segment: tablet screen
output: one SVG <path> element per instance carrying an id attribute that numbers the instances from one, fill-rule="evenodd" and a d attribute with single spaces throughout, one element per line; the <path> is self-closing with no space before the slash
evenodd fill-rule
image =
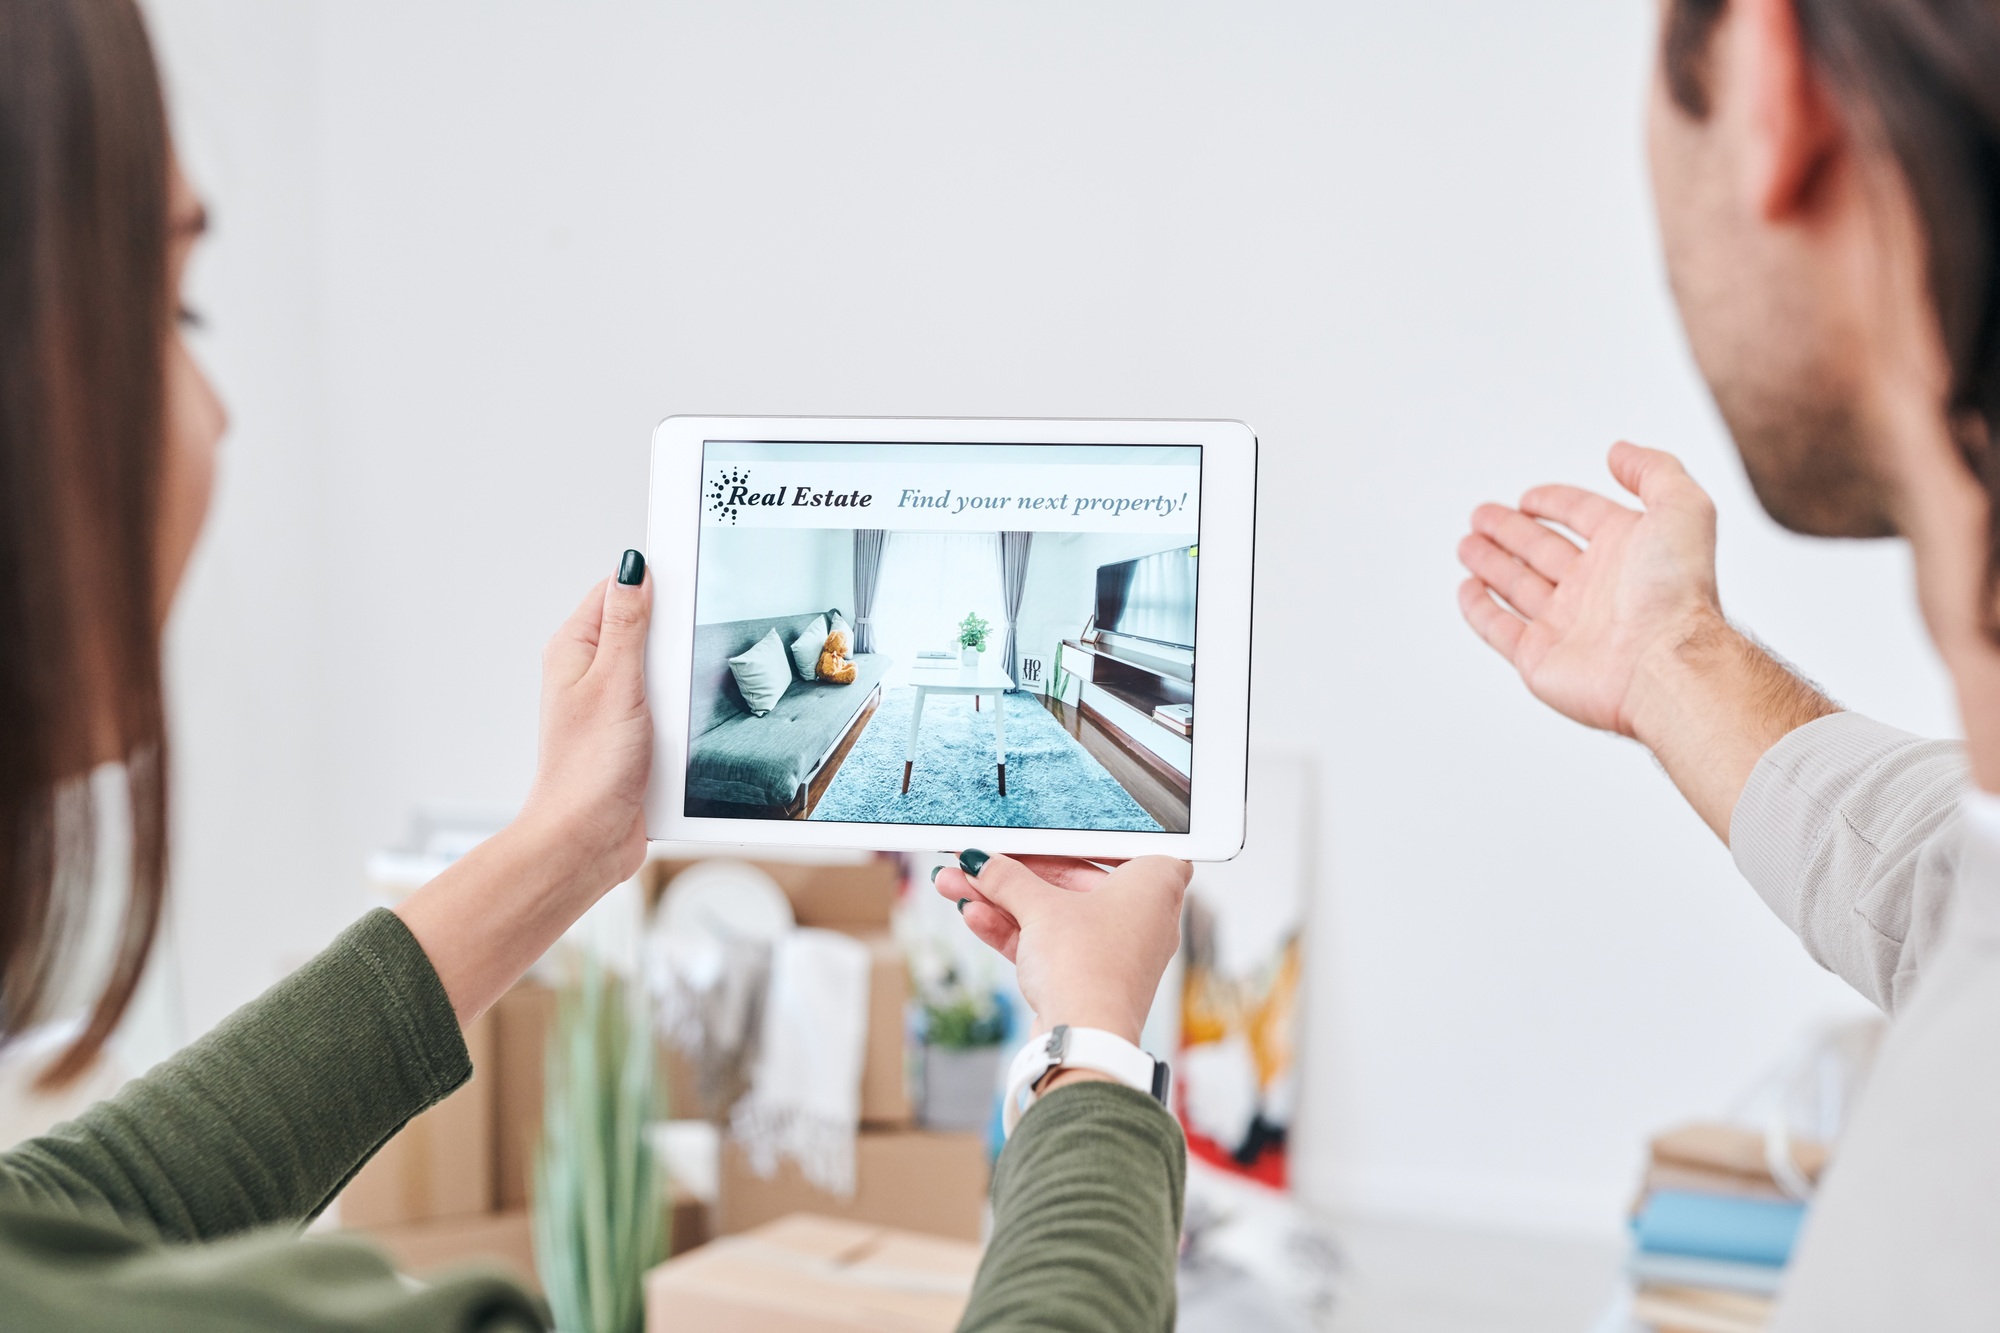
<path id="1" fill-rule="evenodd" d="M 703 448 L 685 814 L 690 817 L 1187 833 L 1193 765 L 1201 452 L 1200 446 L 708 441 Z"/>

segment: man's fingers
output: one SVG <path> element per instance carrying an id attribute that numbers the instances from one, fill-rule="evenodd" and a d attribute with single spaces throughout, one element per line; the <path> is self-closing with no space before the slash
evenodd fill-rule
<path id="1" fill-rule="evenodd" d="M 1012 918 L 986 902 L 975 900 L 967 903 L 961 914 L 976 937 L 1012 962 L 1016 961 L 1016 953 L 1019 940 L 1019 927 Z"/>
<path id="2" fill-rule="evenodd" d="M 1663 451 L 1646 448 L 1621 440 L 1611 448 L 1607 457 L 1608 466 L 1615 479 L 1650 509 L 1686 498 L 1690 492 L 1697 493 L 1706 501 L 1708 495 L 1692 480 L 1677 456 Z"/>
<path id="3" fill-rule="evenodd" d="M 1526 626 L 1524 621 L 1495 602 L 1491 590 L 1480 580 L 1473 577 L 1459 586 L 1458 599 L 1464 617 L 1479 636 L 1511 663 L 1513 662 Z"/>
<path id="4" fill-rule="evenodd" d="M 1558 521 L 1587 540 L 1591 540 L 1605 523 L 1621 515 L 1632 516 L 1633 512 L 1594 492 L 1567 485 L 1545 485 L 1530 490 L 1522 498 L 1519 510 L 1532 517 Z"/>
<path id="5" fill-rule="evenodd" d="M 1552 584 L 1482 535 L 1473 532 L 1462 539 L 1458 551 L 1459 560 L 1472 574 L 1494 589 L 1525 616 L 1533 620 L 1544 614 L 1554 591 Z"/>
<path id="6" fill-rule="evenodd" d="M 1472 530 L 1490 540 L 1501 549 L 1552 582 L 1559 582 L 1582 553 L 1575 544 L 1541 523 L 1513 509 L 1495 504 L 1485 504 L 1476 509 L 1472 517 Z"/>

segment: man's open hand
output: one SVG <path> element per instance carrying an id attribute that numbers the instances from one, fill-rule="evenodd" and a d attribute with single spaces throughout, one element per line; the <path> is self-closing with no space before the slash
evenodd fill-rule
<path id="1" fill-rule="evenodd" d="M 1528 490 L 1518 509 L 1487 503 L 1473 512 L 1472 531 L 1458 544 L 1459 559 L 1472 574 L 1459 588 L 1460 609 L 1480 636 L 1514 665 L 1533 695 L 1565 715 L 1587 725 L 1635 737 L 1647 674 L 1659 659 L 1701 635 L 1728 631 L 1719 606 L 1715 572 L 1715 510 L 1709 497 L 1668 454 L 1620 442 L 1608 454 L 1612 475 L 1645 506 L 1639 513 L 1589 491 L 1560 484 Z M 1582 549 L 1542 520 L 1557 522 L 1584 539 Z"/>
<path id="2" fill-rule="evenodd" d="M 1636 738 L 1652 750 L 1696 811 L 1726 843 L 1735 802 L 1760 756 L 1790 731 L 1838 708 L 1723 618 L 1715 582 L 1715 507 L 1672 455 L 1620 442 L 1608 454 L 1612 475 L 1645 506 L 1642 513 L 1580 488 L 1553 484 L 1528 491 L 1517 510 L 1490 504 L 1477 509 L 1458 556 L 1473 576 L 1458 589 L 1461 609 L 1479 635 L 1513 664 L 1534 696 L 1577 722 Z M 1551 527 L 1556 522 L 1583 539 L 1582 547 Z"/>

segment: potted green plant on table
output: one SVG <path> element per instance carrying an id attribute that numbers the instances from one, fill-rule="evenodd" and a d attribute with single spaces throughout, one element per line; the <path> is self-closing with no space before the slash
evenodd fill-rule
<path id="1" fill-rule="evenodd" d="M 962 666 L 969 669 L 978 667 L 978 654 L 985 652 L 990 628 L 989 622 L 975 613 L 969 613 L 958 625 L 958 641 L 960 645 L 960 657 Z"/>
<path id="2" fill-rule="evenodd" d="M 640 1333 L 644 1323 L 643 1277 L 664 1255 L 665 1180 L 648 1135 L 660 1109 L 651 1030 L 624 983 L 587 954 L 578 981 L 561 992 L 547 1047 L 543 1132 L 536 1163 L 533 1220 L 537 1268 L 559 1333 Z"/>
<path id="3" fill-rule="evenodd" d="M 970 977 L 941 948 L 914 952 L 912 959 L 913 988 L 921 1011 L 919 1118 L 926 1127 L 942 1130 L 980 1131 L 986 1129 L 993 1112 L 1003 1051 L 1011 1029 L 1010 1012 L 991 979 Z"/>

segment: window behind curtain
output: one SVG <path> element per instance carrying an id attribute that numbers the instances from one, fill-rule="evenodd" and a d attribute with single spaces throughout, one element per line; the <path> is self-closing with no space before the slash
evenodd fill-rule
<path id="1" fill-rule="evenodd" d="M 907 684 L 917 651 L 957 651 L 957 626 L 970 611 L 990 622 L 988 654 L 998 654 L 1003 646 L 1004 620 L 997 534 L 942 534 L 893 532 L 887 538 L 873 616 L 878 650 L 894 658 L 885 682 L 892 686 Z"/>

